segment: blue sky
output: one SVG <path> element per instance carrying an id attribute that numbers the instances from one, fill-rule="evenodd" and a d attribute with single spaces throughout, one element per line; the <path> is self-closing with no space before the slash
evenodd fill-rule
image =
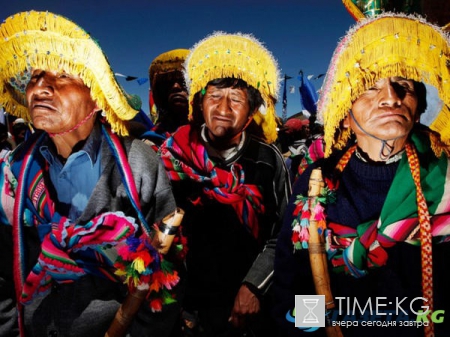
<path id="1" fill-rule="evenodd" d="M 340 0 L 231 0 L 225 1 L 183 0 L 11 0 L 3 3 L 1 7 L 2 19 L 21 11 L 32 10 L 45 10 L 65 16 L 77 23 L 97 39 L 112 65 L 114 72 L 137 77 L 148 77 L 148 69 L 153 58 L 166 51 L 178 48 L 189 48 L 201 39 L 215 31 L 251 33 L 267 46 L 278 62 L 282 75 L 286 74 L 292 77 L 287 83 L 288 87 L 299 84 L 297 77 L 300 70 L 306 75 L 317 75 L 326 72 L 332 54 L 339 40 L 355 22 Z M 139 95 L 143 102 L 142 109 L 148 113 L 148 97 L 149 83 L 139 85 L 136 81 L 128 82 L 119 76 L 118 80 L 127 92 Z M 287 94 L 287 110 L 288 116 L 300 111 L 301 106 L 297 87 L 295 94 Z M 276 112 L 281 116 L 282 112 L 281 100 L 282 90 Z M 321 79 L 312 81 L 317 90 L 321 87 Z"/>

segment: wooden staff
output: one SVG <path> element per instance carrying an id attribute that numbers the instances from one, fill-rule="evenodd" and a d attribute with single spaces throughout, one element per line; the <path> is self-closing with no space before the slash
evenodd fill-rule
<path id="1" fill-rule="evenodd" d="M 148 284 L 146 287 L 139 288 L 129 292 L 126 297 L 124 301 L 120 306 L 108 330 L 105 335 L 105 337 L 121 337 L 125 336 L 128 329 L 135 316 L 141 305 L 144 301 L 149 290 Z"/>
<path id="2" fill-rule="evenodd" d="M 140 285 L 133 291 L 129 291 L 124 301 L 119 308 L 108 330 L 105 335 L 105 337 L 121 337 L 125 336 L 127 331 L 140 307 L 144 301 L 149 291 L 149 284 Z M 162 254 L 166 254 L 168 251 L 173 241 L 175 235 L 184 215 L 184 211 L 179 208 L 177 208 L 174 212 L 164 217 L 153 238 L 152 245 Z"/>
<path id="3" fill-rule="evenodd" d="M 332 296 L 330 285 L 330 279 L 328 271 L 328 264 L 325 249 L 324 234 L 319 234 L 318 221 L 314 219 L 313 209 L 314 205 L 310 204 L 311 217 L 309 223 L 309 236 L 308 247 L 312 274 L 316 292 L 319 295 L 325 295 L 325 303 L 327 312 L 335 307 L 333 295 Z M 322 176 L 322 172 L 320 168 L 313 170 L 310 177 L 309 184 L 308 197 L 311 198 L 319 196 L 321 191 L 324 186 L 324 182 Z M 343 335 L 339 326 L 332 326 L 330 323 L 325 326 L 327 337 L 342 337 Z"/>

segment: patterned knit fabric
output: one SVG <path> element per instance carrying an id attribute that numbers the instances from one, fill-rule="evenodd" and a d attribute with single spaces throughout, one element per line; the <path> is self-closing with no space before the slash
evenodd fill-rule
<path id="1" fill-rule="evenodd" d="M 101 214 L 85 225 L 73 224 L 71 220 L 64 217 L 49 225 L 41 225 L 41 231 L 46 230 L 42 245 L 42 249 L 37 263 L 28 276 L 23 287 L 22 298 L 22 303 L 27 304 L 38 294 L 42 295 L 49 292 L 53 280 L 61 282 L 68 282 L 76 280 L 85 275 L 89 271 L 93 273 L 100 273 L 113 279 L 111 269 L 112 263 L 102 253 L 102 249 L 107 245 L 115 246 L 120 243 L 125 244 L 125 239 L 136 233 L 137 227 L 134 218 L 126 217 L 122 212 Z M 96 266 L 95 268 L 89 267 L 90 263 Z"/>

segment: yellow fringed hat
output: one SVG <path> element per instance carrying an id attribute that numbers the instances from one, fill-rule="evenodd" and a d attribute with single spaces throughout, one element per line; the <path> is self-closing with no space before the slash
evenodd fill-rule
<path id="1" fill-rule="evenodd" d="M 151 63 L 149 70 L 149 77 L 152 88 L 154 85 L 155 74 L 162 74 L 174 71 L 183 71 L 183 65 L 189 53 L 189 49 L 174 49 L 161 54 L 154 59 Z"/>
<path id="2" fill-rule="evenodd" d="M 325 156 L 329 156 L 333 149 L 340 149 L 346 144 L 350 136 L 350 129 L 344 129 L 340 127 L 341 122 L 346 116 L 351 108 L 354 101 L 365 91 L 372 87 L 377 80 L 394 76 L 398 76 L 425 83 L 435 87 L 442 103 L 439 111 L 428 127 L 440 134 L 440 140 L 443 144 L 436 139 L 432 139 L 432 146 L 436 154 L 440 154 L 443 145 L 450 146 L 450 55 L 449 36 L 440 28 L 427 22 L 421 17 L 410 15 L 389 13 L 385 13 L 373 18 L 363 19 L 355 25 L 339 43 L 334 53 L 324 81 L 318 103 L 318 119 L 324 126 Z"/>
<path id="3" fill-rule="evenodd" d="M 127 131 L 123 121 L 132 119 L 138 112 L 141 106 L 141 101 L 139 97 L 126 94 L 116 80 L 114 74 L 106 57 L 97 43 L 87 32 L 73 22 L 64 17 L 48 12 L 29 11 L 16 14 L 11 16 L 4 21 L 0 27 L 0 106 L 3 106 L 6 112 L 17 117 L 30 121 L 25 94 L 25 89 L 30 77 L 30 73 L 33 68 L 48 70 L 57 70 L 80 76 L 84 83 L 90 88 L 91 96 L 106 115 L 106 119 L 111 125 L 113 130 L 120 135 L 128 135 Z"/>
<path id="4" fill-rule="evenodd" d="M 234 78 L 241 79 L 259 91 L 265 103 L 265 108 L 261 108 L 254 116 L 255 122 L 262 127 L 267 143 L 273 143 L 277 137 L 277 129 L 275 105 L 278 94 L 280 79 L 280 75 L 277 63 L 271 53 L 252 35 L 238 33 L 236 34 L 229 34 L 222 32 L 216 32 L 194 45 L 185 63 L 185 80 L 188 88 L 190 107 L 190 118 L 192 118 L 192 104 L 194 95 L 206 87 L 207 83 L 212 80 L 222 78 Z"/>

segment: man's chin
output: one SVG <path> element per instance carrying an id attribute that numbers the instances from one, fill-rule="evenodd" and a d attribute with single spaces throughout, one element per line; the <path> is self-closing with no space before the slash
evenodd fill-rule
<path id="1" fill-rule="evenodd" d="M 177 109 L 183 108 L 187 109 L 188 107 L 188 101 L 184 99 L 175 99 L 170 101 L 169 102 L 169 106 L 173 108 L 179 108 Z"/>

